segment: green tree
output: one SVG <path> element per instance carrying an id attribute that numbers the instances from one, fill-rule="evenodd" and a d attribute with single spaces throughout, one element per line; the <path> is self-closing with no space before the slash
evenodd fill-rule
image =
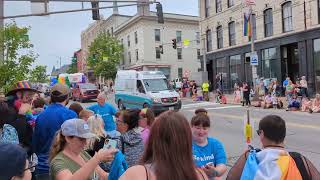
<path id="1" fill-rule="evenodd" d="M 100 75 L 106 78 L 109 78 L 114 79 L 116 75 L 117 71 L 117 66 L 118 66 L 123 53 L 123 48 L 119 41 L 116 38 L 112 37 L 106 33 L 103 32 L 98 35 L 96 39 L 92 42 L 89 48 L 89 54 L 88 63 L 89 67 L 93 69 L 95 75 L 98 76 Z"/>
<path id="2" fill-rule="evenodd" d="M 33 46 L 30 42 L 28 35 L 29 27 L 18 27 L 14 21 L 5 25 L 4 28 L 0 29 L 0 38 L 1 48 L 0 52 L 3 52 L 3 61 L 0 62 L 0 88 L 4 88 L 3 89 L 6 93 L 16 82 L 27 79 L 28 74 L 31 68 L 32 63 L 34 62 L 37 56 L 32 50 Z"/>
<path id="3" fill-rule="evenodd" d="M 32 70 L 30 74 L 30 78 L 29 78 L 31 82 L 36 82 L 43 83 L 48 82 L 48 77 L 46 73 L 47 66 L 37 65 L 39 66 L 37 66 Z"/>
<path id="4" fill-rule="evenodd" d="M 72 62 L 67 71 L 67 73 L 71 74 L 76 73 L 78 72 L 77 65 L 77 59 L 78 58 L 74 57 L 72 58 Z"/>

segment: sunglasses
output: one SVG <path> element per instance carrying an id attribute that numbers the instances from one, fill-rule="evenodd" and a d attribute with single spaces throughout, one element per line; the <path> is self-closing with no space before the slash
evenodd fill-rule
<path id="1" fill-rule="evenodd" d="M 29 162 L 28 167 L 24 169 L 24 171 L 31 170 L 29 171 L 34 172 L 35 170 L 36 165 L 37 167 L 38 161 L 38 160 L 36 156 L 34 155 L 33 154 L 30 158 Z"/>

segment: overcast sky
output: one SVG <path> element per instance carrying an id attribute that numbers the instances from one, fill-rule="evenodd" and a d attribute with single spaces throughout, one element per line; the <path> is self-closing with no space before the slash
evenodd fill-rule
<path id="1" fill-rule="evenodd" d="M 48 65 L 47 72 L 51 72 L 53 66 L 59 68 L 59 59 L 62 58 L 62 65 L 70 63 L 74 52 L 80 49 L 81 43 L 80 33 L 84 30 L 93 22 L 91 15 L 91 11 L 86 12 L 82 12 L 52 15 L 45 17 L 34 17 L 18 18 L 14 19 L 19 26 L 30 26 L 31 28 L 29 35 L 31 41 L 34 46 L 34 50 L 39 56 L 34 65 Z M 163 5 L 163 11 L 169 13 L 174 13 L 192 15 L 198 15 L 198 0 L 160 0 Z M 27 14 L 31 13 L 31 6 L 29 2 L 11 2 L 5 1 L 4 7 L 5 15 L 6 16 L 12 15 Z M 75 9 L 79 9 L 82 7 L 81 3 L 72 3 L 50 2 L 49 7 L 50 11 L 55 11 Z M 132 7 L 128 8 L 119 8 L 120 14 L 133 15 L 136 13 L 136 7 Z M 112 13 L 112 9 L 100 10 L 100 12 L 104 17 L 108 17 Z M 84 6 L 89 8 L 91 4 L 85 3 Z M 151 6 L 151 10 L 155 11 L 154 6 Z M 105 6 L 111 4 L 102 4 L 99 6 Z M 5 20 L 7 22 L 12 20 Z"/>

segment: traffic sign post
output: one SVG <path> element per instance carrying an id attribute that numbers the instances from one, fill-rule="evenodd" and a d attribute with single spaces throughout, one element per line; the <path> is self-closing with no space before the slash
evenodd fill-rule
<path id="1" fill-rule="evenodd" d="M 252 52 L 250 56 L 250 62 L 251 66 L 258 66 L 258 56 L 256 51 L 254 52 Z"/>

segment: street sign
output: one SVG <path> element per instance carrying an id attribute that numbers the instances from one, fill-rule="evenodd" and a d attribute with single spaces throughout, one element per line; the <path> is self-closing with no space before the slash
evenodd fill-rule
<path id="1" fill-rule="evenodd" d="M 250 62 L 251 66 L 257 66 L 258 64 L 258 57 L 257 52 L 253 52 L 252 54 L 251 52 L 250 58 Z"/>

